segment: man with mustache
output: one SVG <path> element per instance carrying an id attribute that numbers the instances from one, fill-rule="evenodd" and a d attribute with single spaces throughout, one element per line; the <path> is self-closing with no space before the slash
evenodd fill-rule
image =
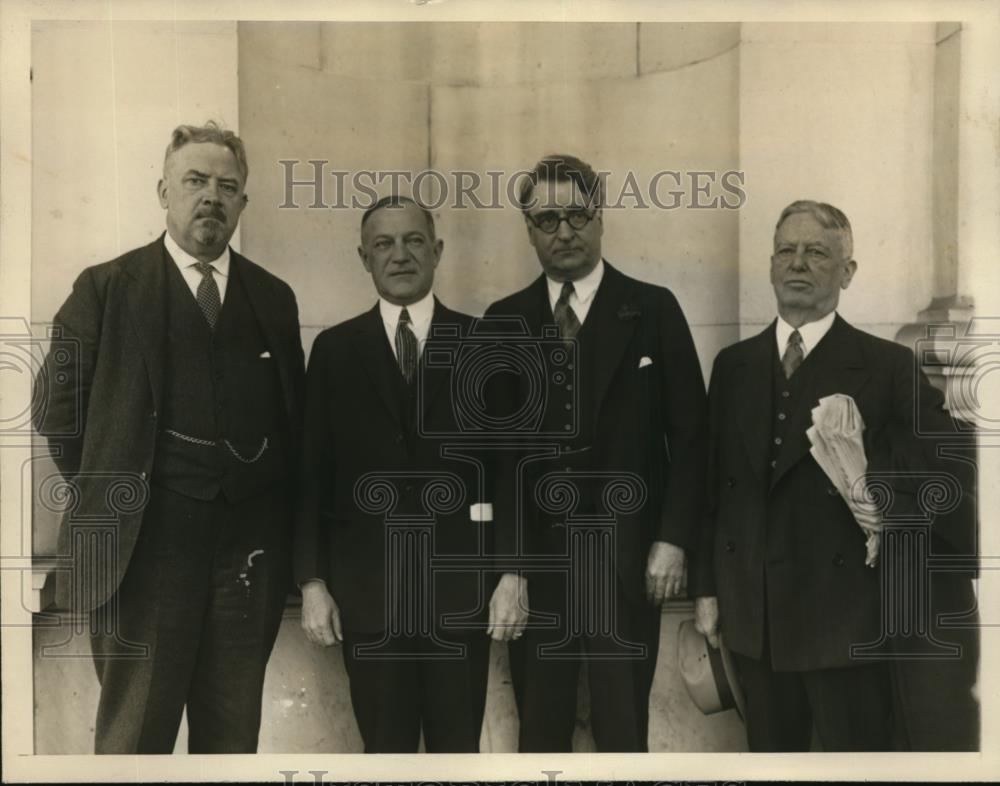
<path id="1" fill-rule="evenodd" d="M 571 752 L 580 664 L 587 662 L 592 728 L 598 752 L 648 751 L 649 698 L 659 647 L 661 602 L 686 593 L 686 549 L 694 544 L 703 493 L 705 388 L 691 334 L 678 302 L 670 290 L 626 276 L 602 258 L 602 184 L 592 167 L 574 156 L 554 155 L 537 162 L 518 195 L 528 236 L 543 273 L 526 288 L 491 305 L 486 317 L 518 321 L 537 342 L 545 362 L 544 415 L 536 432 L 524 434 L 524 452 L 500 452 L 494 496 L 498 556 L 507 567 L 491 600 L 490 629 L 495 640 L 510 640 L 511 669 L 519 711 L 521 752 Z M 533 399 L 528 375 L 511 376 L 512 385 L 497 384 L 492 395 L 499 419 Z M 575 488 L 575 502 L 569 510 L 543 506 L 552 483 Z M 572 521 L 597 521 L 604 531 L 586 533 Z M 562 559 L 570 568 L 530 566 Z M 547 334 L 570 346 L 557 352 Z M 524 570 L 509 570 L 521 560 Z"/>
<path id="2" fill-rule="evenodd" d="M 72 556 L 72 570 L 58 572 L 57 604 L 90 616 L 91 646 L 101 688 L 95 731 L 97 753 L 172 753 L 183 711 L 187 712 L 190 753 L 253 753 L 257 747 L 265 669 L 278 629 L 290 581 L 293 469 L 298 454 L 304 365 L 295 296 L 285 283 L 228 247 L 246 203 L 247 162 L 243 142 L 211 121 L 203 127 L 182 125 L 173 130 L 156 193 L 166 213 L 166 232 L 150 244 L 83 271 L 55 318 L 55 328 L 78 349 L 78 363 L 67 370 L 50 354 L 37 385 L 49 395 L 36 403 L 35 426 L 49 439 L 59 471 L 76 487 L 76 507 L 63 518 L 59 553 Z M 111 516 L 111 535 L 94 539 L 85 522 Z M 115 484 L 133 495 L 116 499 Z"/>
<path id="3" fill-rule="evenodd" d="M 433 294 L 434 275 L 444 249 L 429 211 L 410 198 L 388 195 L 369 207 L 362 216 L 359 255 L 379 297 L 373 308 L 319 334 L 312 349 L 307 377 L 302 483 L 296 533 L 295 574 L 303 595 L 302 626 L 309 641 L 326 647 L 342 642 L 352 704 L 366 753 L 416 753 L 422 732 L 427 753 L 478 753 L 486 695 L 490 639 L 485 636 L 484 586 L 478 568 L 465 566 L 487 552 L 490 534 L 479 492 L 485 481 L 466 450 L 454 450 L 446 436 L 460 433 L 448 368 L 424 362 L 426 358 L 448 353 L 457 358 L 457 346 L 471 329 L 473 318 L 446 308 Z M 431 560 L 450 563 L 431 573 Z"/>
<path id="4" fill-rule="evenodd" d="M 876 751 L 902 748 L 957 750 L 976 748 L 978 717 L 972 690 L 976 674 L 976 633 L 969 627 L 944 625 L 937 616 L 944 612 L 965 616 L 976 607 L 969 576 L 942 572 L 934 577 L 933 594 L 913 564 L 899 596 L 884 596 L 882 569 L 900 570 L 899 556 L 882 541 L 879 568 L 870 567 L 862 521 L 872 525 L 871 510 L 855 513 L 811 453 L 810 427 L 820 399 L 838 394 L 850 397 L 864 425 L 863 440 L 868 476 L 848 479 L 863 487 L 874 472 L 890 504 L 883 527 L 898 521 L 922 521 L 929 511 L 919 487 L 929 477 L 960 479 L 963 489 L 972 490 L 966 461 L 944 461 L 943 437 L 959 447 L 968 442 L 943 408 L 943 396 L 929 384 L 909 349 L 855 329 L 836 313 L 840 295 L 856 275 L 851 224 L 840 209 L 825 203 L 800 199 L 784 208 L 775 227 L 770 273 L 779 316 L 761 333 L 722 350 L 715 361 L 709 392 L 710 449 L 707 514 L 700 551 L 691 574 L 691 594 L 696 597 L 696 625 L 717 647 L 719 626 L 736 663 L 746 700 L 745 722 L 751 752 L 808 751 L 814 731 L 823 751 Z M 933 517 L 928 552 L 952 555 L 975 554 L 974 492 L 955 499 L 955 510 Z M 962 643 L 961 658 L 942 658 L 945 646 L 921 653 L 919 637 L 893 636 L 891 619 L 903 608 L 923 603 L 933 595 L 930 632 L 938 643 Z M 878 657 L 863 657 L 861 647 L 885 643 Z"/>

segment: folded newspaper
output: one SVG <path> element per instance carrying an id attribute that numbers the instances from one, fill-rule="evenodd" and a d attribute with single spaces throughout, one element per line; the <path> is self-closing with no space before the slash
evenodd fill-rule
<path id="1" fill-rule="evenodd" d="M 877 563 L 881 522 L 873 500 L 869 496 L 864 480 L 867 464 L 863 443 L 864 422 L 854 400 L 847 395 L 835 394 L 820 399 L 818 405 L 811 410 L 813 426 L 807 430 L 807 436 L 812 446 L 810 452 L 845 501 L 859 525 L 867 535 L 865 564 L 873 568 Z"/>

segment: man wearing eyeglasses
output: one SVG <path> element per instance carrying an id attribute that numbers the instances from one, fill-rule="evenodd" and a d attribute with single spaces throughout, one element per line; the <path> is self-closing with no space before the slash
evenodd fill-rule
<path id="1" fill-rule="evenodd" d="M 535 164 L 518 195 L 529 239 L 544 273 L 528 287 L 490 306 L 486 318 L 518 318 L 536 339 L 547 366 L 544 417 L 519 453 L 507 451 L 497 463 L 494 502 L 498 560 L 504 572 L 490 602 L 490 630 L 495 640 L 510 640 L 511 668 L 520 719 L 520 752 L 571 752 L 580 663 L 587 662 L 593 734 L 598 751 L 647 751 L 649 696 L 658 652 L 661 602 L 686 593 L 686 549 L 693 544 L 703 486 L 706 398 L 702 374 L 689 329 L 676 297 L 667 289 L 630 278 L 602 259 L 602 184 L 591 166 L 569 155 L 552 155 Z M 504 394 L 515 403 L 530 399 L 529 378 L 520 374 Z M 565 341 L 566 353 L 552 352 L 546 335 Z M 555 506 L 561 496 L 572 502 Z"/>

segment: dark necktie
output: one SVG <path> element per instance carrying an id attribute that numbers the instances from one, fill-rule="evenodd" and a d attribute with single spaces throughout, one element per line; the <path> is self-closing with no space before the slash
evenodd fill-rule
<path id="1" fill-rule="evenodd" d="M 804 357 L 802 338 L 798 330 L 794 330 L 789 337 L 787 346 L 781 360 L 786 379 L 790 378 L 801 364 Z"/>
<path id="2" fill-rule="evenodd" d="M 398 322 L 395 337 L 396 354 L 400 369 L 407 384 L 411 383 L 417 366 L 418 358 L 418 344 L 417 339 L 411 328 L 412 322 L 407 309 L 403 307 Z"/>
<path id="3" fill-rule="evenodd" d="M 196 262 L 195 267 L 203 277 L 197 288 L 196 300 L 211 328 L 215 327 L 222 304 L 219 289 L 213 275 L 214 268 L 210 263 L 202 262 Z"/>
<path id="4" fill-rule="evenodd" d="M 569 303 L 569 299 L 575 290 L 572 282 L 564 282 L 560 295 L 553 309 L 554 319 L 559 328 L 561 337 L 566 341 L 573 339 L 580 329 L 581 325 L 575 313 Z"/>

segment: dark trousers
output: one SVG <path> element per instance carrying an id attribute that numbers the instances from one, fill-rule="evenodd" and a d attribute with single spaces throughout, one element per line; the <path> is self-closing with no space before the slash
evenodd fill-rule
<path id="1" fill-rule="evenodd" d="M 874 662 L 850 667 L 794 672 L 774 672 L 766 644 L 764 657 L 760 660 L 733 653 L 745 697 L 748 746 L 751 752 L 809 752 L 814 726 L 822 748 L 827 752 L 864 751 L 886 751 L 892 749 L 891 728 L 892 699 L 890 674 L 886 662 Z"/>
<path id="2" fill-rule="evenodd" d="M 940 572 L 930 576 L 932 602 L 930 626 L 924 631 L 915 627 L 908 638 L 901 637 L 894 642 L 893 654 L 900 656 L 889 662 L 893 685 L 894 715 L 899 751 L 978 751 L 980 746 L 980 707 L 975 693 L 978 673 L 980 648 L 977 605 L 970 574 Z M 950 647 L 957 647 L 956 652 L 946 652 Z M 926 657 L 933 652 L 937 657 Z"/>
<path id="3" fill-rule="evenodd" d="M 122 754 L 170 754 L 173 750 L 183 711 L 187 708 L 190 753 L 254 753 L 257 747 L 265 669 L 279 627 L 289 580 L 288 503 L 285 495 L 267 494 L 232 504 L 221 498 L 206 503 L 154 486 L 133 555 L 120 588 L 109 603 L 91 613 L 91 645 L 101 689 L 96 725 L 95 752 Z"/>
<path id="4" fill-rule="evenodd" d="M 520 719 L 519 752 L 571 752 L 577 712 L 577 693 L 580 665 L 586 661 L 590 696 L 592 730 L 598 752 L 648 752 L 649 698 L 656 666 L 660 627 L 660 608 L 648 604 L 636 605 L 626 601 L 619 581 L 614 604 L 598 612 L 583 603 L 584 619 L 569 610 L 566 574 L 527 574 L 532 614 L 522 639 L 509 644 L 512 679 Z M 595 613 L 607 623 L 591 630 Z M 557 625 L 547 625 L 543 614 L 555 614 Z M 606 612 L 613 607 L 613 618 Z"/>
<path id="5" fill-rule="evenodd" d="M 482 630 L 460 635 L 442 636 L 442 640 L 463 650 L 460 656 L 424 637 L 387 637 L 383 634 L 344 632 L 343 656 L 350 683 L 352 706 L 367 753 L 412 753 L 418 751 L 420 735 L 423 730 L 426 751 L 430 753 L 478 753 L 485 705 L 489 662 L 490 640 Z"/>

